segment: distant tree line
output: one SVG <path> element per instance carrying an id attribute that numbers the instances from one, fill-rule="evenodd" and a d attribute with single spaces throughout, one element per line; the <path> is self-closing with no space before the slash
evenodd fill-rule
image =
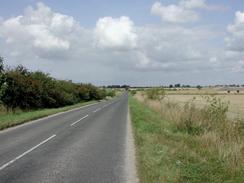
<path id="1" fill-rule="evenodd" d="M 78 84 L 71 81 L 62 80 L 58 80 L 52 77 L 48 74 L 38 71 L 33 72 L 29 70 L 22 66 L 18 66 L 14 68 L 4 69 L 3 64 L 3 58 L 0 57 L 0 100 L 5 107 L 9 110 L 13 110 L 17 108 L 24 109 L 54 108 L 63 106 L 67 105 L 71 105 L 83 101 L 100 100 L 108 96 L 114 97 L 115 92 L 111 90 L 100 89 L 96 87 L 91 84 Z"/>
<path id="2" fill-rule="evenodd" d="M 127 85 L 109 85 L 104 88 L 120 88 L 127 89 L 131 86 Z"/>

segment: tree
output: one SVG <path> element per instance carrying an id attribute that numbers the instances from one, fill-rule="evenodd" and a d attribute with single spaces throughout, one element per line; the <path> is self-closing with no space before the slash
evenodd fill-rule
<path id="1" fill-rule="evenodd" d="M 18 67 L 12 70 L 10 70 L 5 73 L 7 86 L 4 93 L 1 98 L 3 103 L 7 108 L 8 110 L 11 109 L 13 110 L 18 107 L 22 109 L 39 108 L 41 107 L 40 86 L 38 82 L 31 77 L 30 73 L 27 69 L 22 66 L 18 66 Z"/>
<path id="2" fill-rule="evenodd" d="M 202 88 L 202 86 L 198 85 L 195 87 L 199 90 L 203 89 Z"/>
<path id="3" fill-rule="evenodd" d="M 148 98 L 152 100 L 157 100 L 162 101 L 164 99 L 165 95 L 165 90 L 160 88 L 150 88 L 152 89 L 148 89 L 146 92 Z"/>
<path id="4" fill-rule="evenodd" d="M 175 84 L 176 89 L 177 88 L 180 88 L 181 86 L 181 84 Z"/>
<path id="5" fill-rule="evenodd" d="M 3 60 L 3 59 L 0 55 L 0 73 L 2 73 L 4 69 Z"/>
<path id="6" fill-rule="evenodd" d="M 157 100 L 160 102 L 161 112 L 163 109 L 163 104 L 162 106 L 163 102 L 164 97 L 165 99 L 166 94 L 165 90 L 160 88 L 154 88 L 147 90 L 147 91 L 146 93 L 148 98 L 152 100 Z"/>
<path id="7" fill-rule="evenodd" d="M 106 90 L 106 96 L 113 97 L 116 95 L 115 91 L 111 89 L 107 89 L 109 90 Z"/>
<path id="8" fill-rule="evenodd" d="M 71 82 L 73 81 L 62 80 L 58 80 L 49 76 L 49 74 L 44 73 L 40 71 L 32 72 L 28 70 L 24 67 L 20 65 L 15 68 L 4 70 L 3 65 L 3 60 L 0 56 L 0 99 L 7 109 L 8 110 L 10 109 L 14 111 L 16 108 L 25 109 L 23 110 L 42 108 L 49 108 L 60 107 L 77 103 L 83 100 L 98 100 L 102 99 L 106 97 L 106 95 L 114 96 L 114 91 L 107 93 L 105 89 L 100 89 L 90 84 L 82 84 L 82 85 Z"/>
<path id="9" fill-rule="evenodd" d="M 1 102 L 1 98 L 4 93 L 6 88 L 5 75 L 4 70 L 3 59 L 0 55 L 0 100 Z"/>
<path id="10" fill-rule="evenodd" d="M 130 92 L 133 96 L 136 95 L 137 91 L 138 90 L 131 90 Z"/>

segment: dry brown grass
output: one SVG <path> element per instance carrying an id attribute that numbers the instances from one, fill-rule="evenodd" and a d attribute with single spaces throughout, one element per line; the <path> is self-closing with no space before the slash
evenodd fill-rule
<path id="1" fill-rule="evenodd" d="M 229 108 L 228 115 L 230 118 L 243 117 L 244 119 L 244 95 L 216 95 L 224 101 L 227 102 L 229 102 Z M 206 104 L 206 102 L 203 97 L 208 95 L 190 95 L 192 94 L 184 95 L 180 94 L 176 94 L 174 95 L 167 95 L 167 99 L 172 102 L 177 103 L 183 106 L 186 103 L 195 98 L 194 102 L 197 107 L 204 107 Z"/>
<path id="2" fill-rule="evenodd" d="M 243 95 L 244 93 L 244 87 L 231 87 L 233 88 L 225 87 L 205 87 L 201 89 L 200 90 L 196 88 L 175 88 L 167 89 L 167 94 L 174 95 L 174 94 L 187 95 L 199 95 L 208 94 L 225 95 Z M 239 93 L 237 93 L 237 90 L 239 90 Z M 229 91 L 230 91 L 230 93 L 226 92 Z"/>
<path id="3" fill-rule="evenodd" d="M 227 116 L 228 108 L 228 104 L 224 101 L 215 97 L 210 97 L 208 102 L 202 97 L 200 101 L 201 107 L 199 107 L 199 99 L 195 100 L 189 100 L 193 97 L 186 96 L 187 100 L 185 100 L 184 96 L 179 96 L 184 98 L 184 103 L 180 104 L 176 102 L 178 100 L 172 100 L 171 96 L 168 96 L 161 102 L 153 100 L 149 100 L 143 92 L 138 92 L 135 97 L 159 113 L 160 113 L 163 118 L 168 121 L 175 124 L 177 130 L 184 131 L 189 134 L 191 134 L 193 139 L 197 142 L 197 148 L 193 150 L 193 152 L 207 159 L 214 156 L 221 162 L 224 162 L 226 166 L 228 166 L 230 172 L 233 172 L 234 177 L 236 170 L 239 170 L 244 164 L 244 132 L 243 134 L 244 123 L 241 119 L 237 118 L 231 118 L 231 121 Z M 244 99 L 240 102 L 244 104 Z"/>

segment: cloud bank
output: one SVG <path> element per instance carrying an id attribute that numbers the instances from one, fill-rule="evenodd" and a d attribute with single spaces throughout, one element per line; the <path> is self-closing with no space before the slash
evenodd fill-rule
<path id="1" fill-rule="evenodd" d="M 243 70 L 243 61 L 240 57 L 244 55 L 244 13 L 237 11 L 234 23 L 228 26 L 228 30 L 229 34 L 226 38 L 226 49 L 222 49 L 211 47 L 211 41 L 222 34 L 213 30 L 209 27 L 182 26 L 182 23 L 193 22 L 199 19 L 198 9 L 207 10 L 212 8 L 203 0 L 182 0 L 177 4 L 164 6 L 160 3 L 156 2 L 152 5 L 151 13 L 160 16 L 163 21 L 174 23 L 169 25 L 137 26 L 133 20 L 126 16 L 116 17 L 104 17 L 98 18 L 94 28 L 84 28 L 74 17 L 53 11 L 51 8 L 42 3 L 37 3 L 36 7 L 28 7 L 22 15 L 1 20 L 0 23 L 0 49 L 10 65 L 22 64 L 32 69 L 41 69 L 50 73 L 56 77 L 63 79 L 72 79 L 76 81 L 91 82 L 101 85 L 121 83 L 149 85 L 171 82 L 179 82 L 192 83 L 206 79 L 202 73 L 206 73 L 209 77 L 218 72 L 220 76 L 222 72 L 239 72 Z M 216 77 L 212 82 L 218 82 L 220 78 Z M 190 78 L 193 74 L 195 78 Z"/>

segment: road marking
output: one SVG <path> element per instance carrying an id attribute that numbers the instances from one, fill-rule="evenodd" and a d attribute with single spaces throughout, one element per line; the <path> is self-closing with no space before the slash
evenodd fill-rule
<path id="1" fill-rule="evenodd" d="M 95 110 L 94 109 L 93 113 L 97 112 L 102 109 L 100 108 L 99 108 Z"/>
<path id="2" fill-rule="evenodd" d="M 51 136 L 45 140 L 35 146 L 30 149 L 26 151 L 22 154 L 18 156 L 12 160 L 5 164 L 0 167 L 0 171 L 2 170 L 11 164 L 23 157 L 37 148 L 50 140 L 56 136 L 55 134 Z"/>
<path id="3" fill-rule="evenodd" d="M 109 106 L 113 103 L 109 103 L 109 104 L 106 105 Z"/>
<path id="4" fill-rule="evenodd" d="M 95 102 L 97 103 L 94 103 L 86 105 L 76 108 L 61 112 L 56 113 L 48 116 L 44 117 L 34 120 L 30 121 L 31 122 L 24 123 L 20 125 L 15 126 L 10 128 L 8 128 L 4 130 L 0 130 L 0 134 L 3 133 L 5 133 L 12 130 L 25 126 L 30 125 L 34 123 L 35 123 L 45 120 L 52 118 L 56 116 L 57 116 L 71 112 L 80 110 L 81 109 L 96 105 L 100 104 L 100 102 Z"/>
<path id="5" fill-rule="evenodd" d="M 88 117 L 88 115 L 85 116 L 71 124 L 70 126 L 72 126 L 84 119 Z"/>

